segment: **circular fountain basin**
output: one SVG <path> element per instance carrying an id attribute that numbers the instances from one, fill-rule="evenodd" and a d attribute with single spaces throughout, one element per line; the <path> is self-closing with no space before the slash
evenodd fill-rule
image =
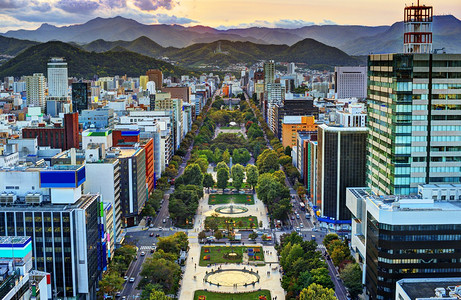
<path id="1" fill-rule="evenodd" d="M 259 275 L 253 271 L 232 269 L 224 270 L 221 269 L 208 273 L 205 278 L 205 281 L 209 283 L 214 285 L 225 286 L 233 286 L 237 285 L 239 286 L 250 285 L 259 281 Z"/>
<path id="2" fill-rule="evenodd" d="M 215 209 L 216 212 L 223 214 L 238 214 L 247 212 L 249 210 L 245 207 L 241 206 L 223 206 Z"/>

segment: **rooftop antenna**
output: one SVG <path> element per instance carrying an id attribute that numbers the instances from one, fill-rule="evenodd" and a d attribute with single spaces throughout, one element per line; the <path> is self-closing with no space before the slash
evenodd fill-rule
<path id="1" fill-rule="evenodd" d="M 422 53 L 427 54 L 432 53 L 432 32 L 433 10 L 432 6 L 419 5 L 421 1 L 417 0 L 417 6 L 413 5 L 405 7 L 404 12 L 404 53 Z"/>

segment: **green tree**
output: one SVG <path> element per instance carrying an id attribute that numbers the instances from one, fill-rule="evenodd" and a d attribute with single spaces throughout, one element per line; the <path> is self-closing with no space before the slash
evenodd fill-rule
<path id="1" fill-rule="evenodd" d="M 223 238 L 223 235 L 221 230 L 217 230 L 214 232 L 214 236 L 218 241 Z"/>
<path id="2" fill-rule="evenodd" d="M 297 190 L 297 193 L 301 199 L 303 199 L 307 192 L 306 187 L 302 185 L 300 185 Z"/>
<path id="3" fill-rule="evenodd" d="M 283 166 L 288 165 L 286 164 L 291 164 L 292 162 L 292 158 L 290 156 L 284 155 L 279 158 L 279 163 Z"/>
<path id="4" fill-rule="evenodd" d="M 197 164 L 190 164 L 185 168 L 184 173 L 182 176 L 183 180 L 183 183 L 186 185 L 190 184 L 200 186 L 202 183 L 203 179 L 203 175 L 200 166 Z"/>
<path id="5" fill-rule="evenodd" d="M 161 286 L 163 290 L 169 293 L 176 293 L 177 289 L 178 289 L 181 272 L 180 266 L 174 262 L 164 259 L 158 259 L 148 258 L 144 261 L 142 270 L 139 274 L 146 279 L 141 282 L 145 285 L 150 284 L 157 284 Z"/>
<path id="6" fill-rule="evenodd" d="M 150 300 L 172 300 L 172 298 L 166 296 L 164 292 L 163 291 L 155 290 L 151 292 L 150 296 Z"/>
<path id="7" fill-rule="evenodd" d="M 216 169 L 216 171 L 217 173 L 219 169 L 226 169 L 227 171 L 228 172 L 229 172 L 229 168 L 227 164 L 223 161 L 222 161 L 218 163 L 215 169 Z"/>
<path id="8" fill-rule="evenodd" d="M 220 168 L 217 172 L 217 187 L 221 189 L 225 189 L 227 186 L 229 178 L 229 174 L 228 169 Z"/>
<path id="9" fill-rule="evenodd" d="M 325 235 L 325 236 L 323 240 L 323 245 L 328 249 L 330 243 L 334 240 L 339 240 L 339 236 L 338 235 L 334 233 L 332 233 Z"/>
<path id="10" fill-rule="evenodd" d="M 257 167 L 253 165 L 247 165 L 246 170 L 246 175 L 247 179 L 246 180 L 249 185 L 253 188 L 253 191 L 258 182 L 259 173 Z"/>
<path id="11" fill-rule="evenodd" d="M 198 158 L 195 162 L 195 163 L 199 165 L 202 173 L 206 173 L 208 168 L 209 163 L 207 159 L 203 157 Z"/>
<path id="12" fill-rule="evenodd" d="M 228 149 L 227 149 L 223 152 L 222 157 L 223 162 L 226 162 L 224 163 L 229 164 L 231 155 L 230 154 Z"/>
<path id="13" fill-rule="evenodd" d="M 216 149 L 215 147 L 214 154 L 214 160 L 216 163 L 220 163 L 218 162 L 222 161 L 222 154 L 221 150 L 217 147 Z"/>
<path id="14" fill-rule="evenodd" d="M 102 278 L 99 282 L 99 288 L 107 295 L 112 296 L 112 298 L 115 298 L 116 293 L 122 290 L 123 288 L 124 279 L 122 277 L 121 278 L 119 273 L 115 271 L 110 271 L 112 272 L 105 273 Z"/>
<path id="15" fill-rule="evenodd" d="M 203 179 L 203 183 L 202 183 L 205 188 L 208 188 L 208 193 L 209 191 L 209 189 L 215 185 L 215 182 L 213 178 L 212 174 L 208 173 L 205 173 Z"/>
<path id="16" fill-rule="evenodd" d="M 357 263 L 348 263 L 341 272 L 340 276 L 348 290 L 350 294 L 353 299 L 357 298 L 357 296 L 361 294 L 363 290 L 362 283 L 362 271 L 360 267 Z"/>
<path id="17" fill-rule="evenodd" d="M 243 183 L 244 178 L 245 176 L 244 172 L 244 168 L 242 165 L 238 164 L 237 164 L 233 166 L 231 171 L 233 183 L 234 188 L 235 188 L 239 191 Z"/>
<path id="18" fill-rule="evenodd" d="M 260 174 L 265 173 L 277 171 L 279 169 L 278 156 L 276 152 L 274 150 L 266 149 L 259 156 L 256 163 L 257 166 Z"/>
<path id="19" fill-rule="evenodd" d="M 326 288 L 318 284 L 314 283 L 312 283 L 307 289 L 303 289 L 300 294 L 299 300 L 336 300 L 336 297 L 334 293 L 334 290 L 330 288 Z"/>
<path id="20" fill-rule="evenodd" d="M 334 285 L 329 274 L 329 271 L 324 267 L 320 267 L 322 268 L 317 268 L 310 271 L 310 272 L 315 283 L 316 283 L 326 288 L 334 288 Z"/>
<path id="21" fill-rule="evenodd" d="M 174 236 L 169 236 L 165 237 L 161 237 L 158 239 L 157 246 L 157 250 L 162 250 L 166 253 L 172 253 L 179 254 L 180 250 L 179 246 L 177 242 L 173 237 Z"/>
<path id="22" fill-rule="evenodd" d="M 249 234 L 249 239 L 254 240 L 256 240 L 258 236 L 259 235 L 255 232 L 253 232 Z"/>
<path id="23" fill-rule="evenodd" d="M 205 231 L 201 231 L 198 235 L 198 239 L 202 240 L 206 238 L 206 235 Z"/>

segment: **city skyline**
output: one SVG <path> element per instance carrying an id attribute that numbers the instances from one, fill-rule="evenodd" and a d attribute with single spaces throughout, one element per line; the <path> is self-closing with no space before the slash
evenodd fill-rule
<path id="1" fill-rule="evenodd" d="M 237 1 L 221 0 L 217 1 L 205 0 L 85 0 L 81 1 L 55 0 L 50 1 L 36 0 L 29 2 L 6 0 L 0 0 L 1 16 L 0 25 L 4 31 L 22 29 L 36 29 L 43 23 L 61 26 L 84 23 L 96 17 L 108 18 L 118 16 L 131 18 L 143 24 L 175 24 L 187 26 L 203 25 L 219 29 L 257 27 L 297 28 L 309 25 L 363 25 L 370 26 L 389 25 L 402 20 L 401 10 L 404 5 L 411 5 L 412 1 L 391 0 L 377 10 L 375 1 L 352 0 L 344 4 L 333 0 L 322 1 L 316 0 L 312 1 L 294 0 L 289 3 L 270 0 L 266 1 L 255 0 L 247 1 Z M 455 16 L 461 15 L 461 7 L 456 0 L 446 0 L 436 4 L 434 0 L 426 0 L 421 4 L 430 5 L 437 4 L 436 15 L 451 14 Z"/>

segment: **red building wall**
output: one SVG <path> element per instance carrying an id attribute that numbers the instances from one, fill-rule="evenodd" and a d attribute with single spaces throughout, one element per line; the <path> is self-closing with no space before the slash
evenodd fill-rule
<path id="1" fill-rule="evenodd" d="M 138 133 L 137 135 L 133 134 L 134 135 L 127 135 L 123 133 L 128 132 L 130 132 L 130 130 L 113 130 L 112 135 L 113 143 L 113 147 L 130 147 L 134 145 L 135 143 L 139 143 L 140 141 L 139 135 L 139 131 L 137 131 Z"/>
<path id="2" fill-rule="evenodd" d="M 146 173 L 146 181 L 148 188 L 149 195 L 154 189 L 154 184 L 155 180 L 154 175 L 154 147 L 153 140 L 152 138 L 148 140 L 143 144 L 141 146 L 145 151 Z"/>

